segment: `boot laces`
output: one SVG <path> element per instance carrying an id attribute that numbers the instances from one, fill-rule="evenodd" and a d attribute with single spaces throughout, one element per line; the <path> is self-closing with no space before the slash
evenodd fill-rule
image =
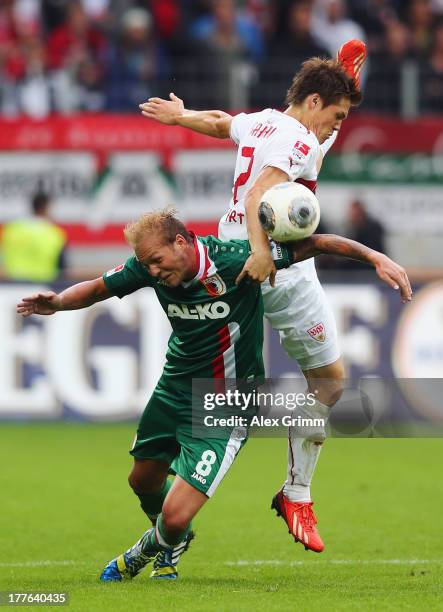
<path id="1" fill-rule="evenodd" d="M 317 523 L 315 516 L 312 509 L 312 502 L 308 502 L 310 503 L 303 504 L 300 511 L 301 516 L 306 530 L 312 531 Z"/>

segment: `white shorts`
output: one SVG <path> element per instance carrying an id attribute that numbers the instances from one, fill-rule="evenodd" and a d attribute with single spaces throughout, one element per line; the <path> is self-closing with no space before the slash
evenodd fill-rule
<path id="1" fill-rule="evenodd" d="M 272 327 L 279 331 L 281 344 L 290 358 L 295 359 L 302 370 L 308 370 L 331 364 L 337 360 L 340 356 L 335 320 L 333 314 L 317 276 L 313 258 L 292 266 L 288 269 L 278 271 L 274 289 L 265 281 L 262 285 L 262 292 L 264 301 L 265 315 Z"/>

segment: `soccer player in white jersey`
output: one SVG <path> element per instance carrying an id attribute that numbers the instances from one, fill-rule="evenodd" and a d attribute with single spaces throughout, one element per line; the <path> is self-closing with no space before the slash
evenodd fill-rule
<path id="1" fill-rule="evenodd" d="M 317 176 L 324 155 L 333 142 L 351 107 L 361 101 L 358 79 L 366 54 L 364 44 L 359 41 L 350 41 L 341 48 L 337 61 L 314 58 L 306 61 L 294 78 L 286 97 L 287 109 L 283 113 L 274 109 L 248 114 L 242 113 L 233 117 L 221 111 L 190 111 L 184 108 L 183 101 L 171 93 L 169 101 L 154 97 L 139 106 L 143 115 L 168 125 L 178 125 L 218 138 L 232 138 L 238 146 L 238 151 L 232 197 L 228 211 L 220 220 L 219 235 L 224 240 L 249 237 L 251 254 L 238 278 L 238 282 L 245 276 L 261 282 L 266 316 L 272 326 L 279 331 L 282 345 L 289 356 L 297 361 L 308 383 L 309 391 L 316 391 L 317 402 L 310 412 L 313 418 L 327 418 L 331 408 L 339 399 L 343 388 L 344 368 L 339 351 L 335 321 L 317 277 L 313 258 L 276 273 L 267 238 L 260 226 L 257 213 L 262 194 L 273 185 L 288 180 L 301 182 L 315 192 Z M 310 550 L 321 552 L 325 547 L 316 528 L 316 518 L 312 509 L 310 485 L 325 435 L 324 429 L 305 439 L 295 430 L 289 431 L 288 471 L 286 483 L 273 499 L 272 506 L 282 516 L 294 538 Z"/>

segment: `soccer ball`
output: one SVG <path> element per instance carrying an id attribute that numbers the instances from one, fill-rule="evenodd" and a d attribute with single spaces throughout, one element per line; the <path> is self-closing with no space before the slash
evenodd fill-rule
<path id="1" fill-rule="evenodd" d="M 263 194 L 258 211 L 259 220 L 263 229 L 272 239 L 280 242 L 297 241 L 311 236 L 318 226 L 320 219 L 320 208 L 316 196 L 304 185 L 294 182 L 283 182 L 273 186 Z"/>

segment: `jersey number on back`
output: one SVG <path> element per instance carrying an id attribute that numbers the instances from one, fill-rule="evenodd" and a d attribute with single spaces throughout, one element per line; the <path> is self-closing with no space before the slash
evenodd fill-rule
<path id="1" fill-rule="evenodd" d="M 254 155 L 255 147 L 244 146 L 241 150 L 241 156 L 245 158 L 249 158 L 248 166 L 246 171 L 239 174 L 236 179 L 234 183 L 233 190 L 233 200 L 234 206 L 238 201 L 237 194 L 238 188 L 246 184 L 250 176 L 252 170 L 252 166 L 254 161 Z"/>

